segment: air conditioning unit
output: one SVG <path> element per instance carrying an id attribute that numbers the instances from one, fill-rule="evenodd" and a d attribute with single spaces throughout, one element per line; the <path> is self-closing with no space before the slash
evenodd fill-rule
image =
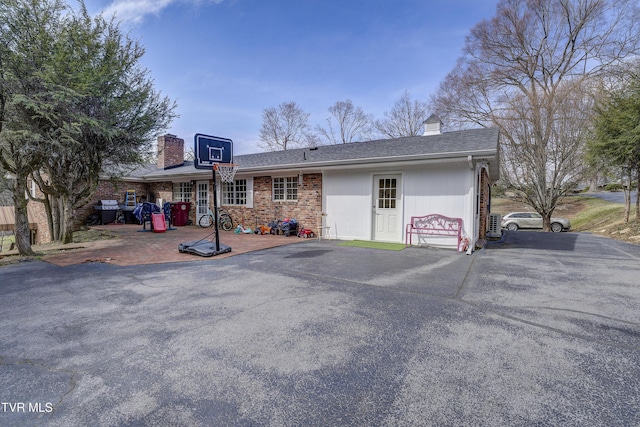
<path id="1" fill-rule="evenodd" d="M 501 224 L 502 218 L 500 214 L 491 213 L 489 216 L 489 228 L 486 236 L 490 238 L 497 238 L 501 237 Z"/>

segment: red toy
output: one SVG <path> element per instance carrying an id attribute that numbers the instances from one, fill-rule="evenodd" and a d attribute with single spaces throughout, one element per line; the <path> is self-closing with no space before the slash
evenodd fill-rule
<path id="1" fill-rule="evenodd" d="M 152 213 L 151 216 L 152 216 L 152 220 L 154 232 L 158 233 L 162 233 L 166 231 L 166 226 L 165 217 L 163 213 Z"/>
<path id="2" fill-rule="evenodd" d="M 303 228 L 299 231 L 298 236 L 298 237 L 307 238 L 313 238 L 315 237 L 315 233 L 311 230 L 309 229 Z"/>

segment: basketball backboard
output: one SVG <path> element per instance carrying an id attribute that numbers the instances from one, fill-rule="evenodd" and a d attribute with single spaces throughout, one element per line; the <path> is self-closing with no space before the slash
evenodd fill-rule
<path id="1" fill-rule="evenodd" d="M 233 141 L 230 139 L 200 134 L 196 134 L 194 138 L 194 147 L 195 157 L 194 166 L 198 169 L 211 169 L 215 163 L 233 163 Z"/>

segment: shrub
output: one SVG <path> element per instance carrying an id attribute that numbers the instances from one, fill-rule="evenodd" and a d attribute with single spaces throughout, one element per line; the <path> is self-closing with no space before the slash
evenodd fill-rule
<path id="1" fill-rule="evenodd" d="M 605 191 L 610 191 L 615 192 L 624 190 L 622 184 L 616 183 L 612 183 L 605 185 Z"/>

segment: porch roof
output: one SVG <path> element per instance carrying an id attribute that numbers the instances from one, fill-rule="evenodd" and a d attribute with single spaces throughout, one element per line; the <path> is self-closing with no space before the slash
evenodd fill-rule
<path id="1" fill-rule="evenodd" d="M 0 206 L 0 231 L 14 231 L 15 223 L 15 212 L 13 206 Z M 28 207 L 27 213 L 28 213 L 29 228 L 33 230 L 33 229 L 37 229 L 37 222 L 33 214 Z"/>

